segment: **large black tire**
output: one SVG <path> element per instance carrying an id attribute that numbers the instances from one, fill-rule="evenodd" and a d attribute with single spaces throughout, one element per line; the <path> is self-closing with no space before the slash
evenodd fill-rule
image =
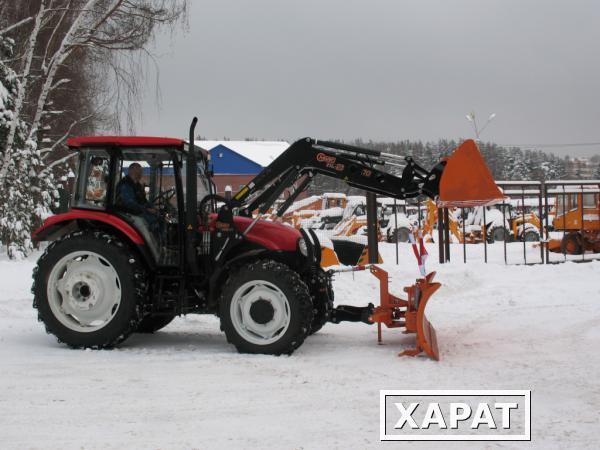
<path id="1" fill-rule="evenodd" d="M 329 278 L 323 269 L 319 268 L 317 276 L 315 278 L 315 283 L 311 290 L 313 309 L 313 318 L 309 333 L 311 335 L 319 331 L 331 318 L 334 307 L 334 295 Z"/>
<path id="2" fill-rule="evenodd" d="M 540 240 L 540 236 L 538 232 L 538 231 L 531 229 L 525 231 L 522 235 L 522 240 L 526 242 L 539 242 Z"/>
<path id="3" fill-rule="evenodd" d="M 396 229 L 388 236 L 388 242 L 392 243 L 401 242 L 399 243 L 404 243 L 409 242 L 410 231 L 408 228 L 404 227 L 400 227 Z"/>
<path id="4" fill-rule="evenodd" d="M 500 226 L 495 226 L 490 228 L 488 232 L 488 242 L 491 243 L 499 241 L 499 242 L 506 241 L 510 241 L 510 234 L 508 230 L 504 227 Z"/>
<path id="5" fill-rule="evenodd" d="M 578 233 L 569 233 L 563 236 L 561 243 L 561 252 L 565 254 L 578 255 L 582 254 L 583 250 L 580 241 Z"/>
<path id="6" fill-rule="evenodd" d="M 220 300 L 220 313 L 221 327 L 225 333 L 227 340 L 235 346 L 240 353 L 269 354 L 275 355 L 290 354 L 302 344 L 310 329 L 313 316 L 313 308 L 310 294 L 307 286 L 297 273 L 284 264 L 271 260 L 261 260 L 236 268 L 229 276 L 224 286 Z M 240 299 L 253 290 L 255 283 L 261 290 L 263 285 L 269 286 L 263 290 L 272 289 L 281 300 L 287 302 L 287 307 L 278 307 L 279 310 L 286 309 L 288 318 L 285 325 L 277 330 L 284 330 L 278 335 L 270 339 L 255 335 L 248 331 L 245 324 L 240 324 L 240 319 L 236 309 L 239 304 Z M 248 322 L 250 326 L 267 326 L 275 321 L 276 314 L 267 304 L 274 305 L 271 300 L 264 300 L 261 293 L 251 304 L 248 315 L 252 317 L 252 322 Z M 271 295 L 269 290 L 264 296 Z"/>
<path id="7" fill-rule="evenodd" d="M 44 323 L 47 332 L 56 336 L 58 340 L 74 348 L 91 348 L 95 349 L 110 348 L 124 341 L 136 328 L 142 317 L 142 305 L 147 293 L 147 274 L 137 254 L 130 249 L 128 245 L 115 236 L 99 231 L 78 231 L 66 235 L 50 244 L 39 260 L 33 274 L 34 283 L 32 289 L 34 296 L 33 306 L 38 310 L 38 320 Z M 58 283 L 47 286 L 54 267 L 61 282 L 69 283 L 68 266 L 60 276 L 60 265 L 77 252 L 86 252 L 97 257 L 103 266 L 111 265 L 118 277 L 111 282 L 118 286 L 120 302 L 109 310 L 111 315 L 104 325 L 100 324 L 98 329 L 91 323 L 92 331 L 83 331 L 77 328 L 82 328 L 81 320 L 76 318 L 77 313 L 59 313 L 65 310 L 67 306 L 57 306 L 50 298 L 61 299 L 63 305 L 67 300 L 62 293 L 58 293 Z M 72 261 L 85 261 L 91 256 L 84 256 Z M 92 296 L 105 292 L 100 287 L 95 294 L 91 288 Z M 85 278 L 86 272 L 82 270 L 83 275 L 76 275 Z M 69 292 L 79 292 L 73 287 Z M 87 296 L 91 295 L 89 286 Z"/>
<path id="8" fill-rule="evenodd" d="M 147 334 L 151 334 L 165 327 L 171 323 L 175 319 L 176 315 L 146 315 L 140 322 L 137 327 L 136 332 L 141 333 Z"/>

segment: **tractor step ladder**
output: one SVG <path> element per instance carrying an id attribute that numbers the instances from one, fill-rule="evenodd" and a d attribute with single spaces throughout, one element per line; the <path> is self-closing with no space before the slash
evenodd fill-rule
<path id="1" fill-rule="evenodd" d="M 380 267 L 373 265 L 368 268 L 374 276 L 380 280 L 380 305 L 375 308 L 369 320 L 373 323 L 377 323 L 378 333 L 378 343 L 382 344 L 382 324 L 389 328 L 405 327 L 405 333 L 416 333 L 416 343 L 415 348 L 405 350 L 398 355 L 415 356 L 423 352 L 435 360 L 439 360 L 439 354 L 435 330 L 425 315 L 425 309 L 430 298 L 441 286 L 441 284 L 432 282 L 436 272 L 431 272 L 424 278 L 417 279 L 416 283 L 404 289 L 408 297 L 407 301 L 389 293 L 388 284 L 388 273 Z"/>

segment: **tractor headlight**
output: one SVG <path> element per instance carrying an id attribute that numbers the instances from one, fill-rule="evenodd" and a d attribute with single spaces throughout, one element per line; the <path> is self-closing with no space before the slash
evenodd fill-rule
<path id="1" fill-rule="evenodd" d="M 304 238 L 299 238 L 298 241 L 297 245 L 300 253 L 305 257 L 309 256 L 308 255 L 308 251 L 307 244 Z"/>

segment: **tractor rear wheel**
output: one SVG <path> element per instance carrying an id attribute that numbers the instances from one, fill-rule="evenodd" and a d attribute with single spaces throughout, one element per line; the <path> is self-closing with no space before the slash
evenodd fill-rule
<path id="1" fill-rule="evenodd" d="M 147 334 L 151 334 L 165 327 L 169 324 L 175 319 L 176 315 L 146 315 L 140 322 L 137 327 L 136 332 L 141 333 Z"/>
<path id="2" fill-rule="evenodd" d="M 574 233 L 567 233 L 563 238 L 561 242 L 561 252 L 565 254 L 578 255 L 582 254 L 583 249 L 580 243 L 578 234 Z"/>
<path id="3" fill-rule="evenodd" d="M 309 332 L 313 316 L 313 306 L 308 288 L 298 274 L 285 265 L 272 260 L 261 260 L 240 267 L 231 273 L 223 289 L 220 301 L 220 312 L 221 326 L 225 333 L 228 341 L 234 345 L 240 353 L 254 353 L 278 355 L 291 353 L 301 345 Z"/>
<path id="4" fill-rule="evenodd" d="M 141 317 L 141 306 L 147 291 L 147 275 L 138 258 L 123 241 L 112 235 L 100 231 L 90 232 L 78 231 L 67 235 L 49 245 L 39 260 L 33 276 L 34 307 L 38 309 L 38 319 L 44 323 L 47 332 L 56 336 L 58 340 L 74 348 L 110 348 L 123 341 L 135 330 Z"/>

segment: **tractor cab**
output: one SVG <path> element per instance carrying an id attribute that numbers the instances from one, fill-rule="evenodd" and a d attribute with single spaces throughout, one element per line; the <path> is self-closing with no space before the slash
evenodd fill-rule
<path id="1" fill-rule="evenodd" d="M 173 267 L 180 264 L 183 250 L 184 220 L 187 169 L 186 164 L 187 145 L 182 140 L 158 138 L 84 137 L 70 140 L 68 145 L 79 153 L 77 177 L 71 205 L 71 211 L 86 211 L 104 213 L 131 226 L 141 236 L 147 256 L 159 266 Z M 206 151 L 197 147 L 196 152 L 203 156 L 197 166 L 197 198 L 202 199 L 209 194 L 209 179 L 206 173 Z M 135 198 L 129 198 L 123 194 L 133 192 L 135 188 Z M 135 180 L 132 174 L 136 168 L 139 174 Z"/>

